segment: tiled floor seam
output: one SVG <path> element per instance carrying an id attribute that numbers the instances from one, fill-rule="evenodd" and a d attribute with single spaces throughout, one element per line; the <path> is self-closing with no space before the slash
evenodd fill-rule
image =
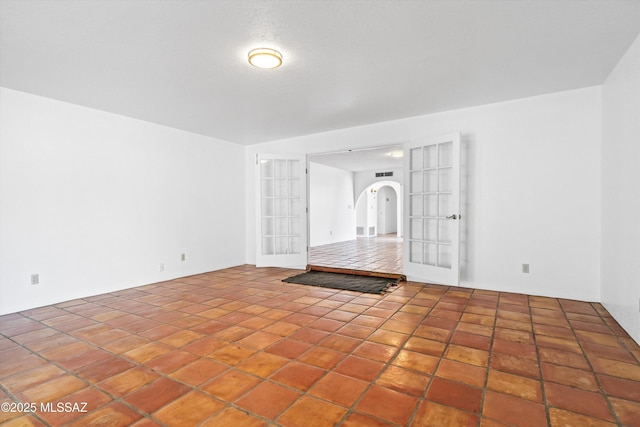
<path id="1" fill-rule="evenodd" d="M 605 398 L 608 407 L 615 421 L 619 426 L 623 425 L 623 424 L 619 417 L 617 412 L 614 407 L 611 401 L 608 393 L 606 393 L 599 377 L 584 349 L 580 340 L 577 340 L 591 370 L 592 371 L 597 382 L 600 394 Z M 621 348 L 626 349 L 625 343 L 621 341 L 620 337 L 619 337 L 617 332 L 614 332 L 610 324 L 606 320 L 602 313 L 595 307 L 593 307 L 596 312 L 603 322 L 615 337 L 619 344 L 621 344 Z M 573 326 L 571 327 L 575 336 L 575 330 Z M 592 306 L 595 303 L 591 303 Z"/>
<path id="2" fill-rule="evenodd" d="M 607 404 L 607 406 L 615 422 L 618 426 L 622 426 L 623 424 L 619 418 L 617 413 L 614 408 L 607 393 L 605 393 L 600 380 L 595 370 L 589 357 L 583 346 L 582 341 L 578 339 L 576 332 L 567 315 L 567 311 L 564 306 L 560 304 L 561 309 L 576 341 L 589 367 L 595 378 L 598 385 L 599 392 L 604 398 Z M 616 338 L 617 341 L 620 341 L 609 325 L 605 320 L 600 311 L 593 307 L 593 303 L 588 304 L 592 307 L 599 317 Z M 624 349 L 625 348 L 624 343 L 620 343 Z M 593 417 L 599 419 L 598 417 Z"/>
<path id="3" fill-rule="evenodd" d="M 228 407 L 234 408 L 264 421 L 268 424 L 272 424 L 274 420 L 270 420 L 258 414 L 248 411 L 232 402 L 227 402 L 221 399 L 217 396 L 209 393 L 205 390 L 200 389 L 200 386 L 195 386 L 175 378 L 168 376 L 172 373 L 181 368 L 179 368 L 166 374 L 155 370 L 126 356 L 121 355 L 136 365 L 153 371 L 161 376 L 153 381 L 144 385 L 139 390 L 151 385 L 156 382 L 164 378 L 172 380 L 189 387 L 190 391 L 194 391 L 202 393 L 218 401 Z M 115 401 L 122 403 L 130 408 L 134 410 L 145 418 L 149 418 L 161 425 L 165 425 L 152 415 L 166 406 L 173 402 L 169 402 L 156 409 L 151 413 L 147 414 L 130 405 L 124 398 L 134 392 L 118 397 L 112 395 L 106 391 L 95 387 L 113 397 L 113 401 L 108 403 L 110 404 Z M 219 373 L 200 385 L 202 386 L 214 380 L 222 375 L 232 369 L 236 369 L 236 365 L 230 365 L 219 360 L 215 361 L 225 365 L 227 369 Z M 297 391 L 296 389 L 273 381 L 268 378 L 262 378 L 250 372 L 242 371 L 243 373 L 263 381 L 267 381 Z M 199 424 L 203 424 L 219 415 L 225 408 L 212 414 Z M 235 402 L 252 391 L 256 387 L 252 387 L 234 399 Z M 291 406 L 295 403 L 295 399 L 291 405 L 283 410 L 280 415 L 281 415 Z M 238 341 L 227 341 L 228 345 L 233 345 Z M 183 395 L 189 394 L 186 391 Z M 234 326 L 238 324 L 228 324 Z M 272 375 L 278 372 L 281 368 Z M 163 324 L 170 324 L 165 322 Z"/>
<path id="4" fill-rule="evenodd" d="M 378 373 L 370 382 L 353 404 L 348 409 L 347 413 L 343 416 L 338 425 L 342 425 L 348 418 L 348 417 L 354 413 L 359 413 L 355 409 L 365 396 L 370 389 L 376 386 L 376 382 L 380 377 L 398 356 L 402 347 L 400 347 L 396 352 L 396 353 L 389 361 L 385 362 L 383 367 Z M 347 354 L 343 360 L 347 357 L 351 355 L 358 357 L 360 356 L 353 354 L 359 346 L 357 346 Z M 373 418 L 386 423 L 390 423 L 390 421 L 378 418 L 371 414 L 366 415 Z M 414 409 L 412 414 L 415 414 L 420 403 L 420 398 L 418 398 Z M 394 315 L 400 312 L 400 308 L 404 307 L 403 305 L 394 311 L 393 315 L 391 315 L 387 321 Z M 417 329 L 419 324 L 417 324 L 414 329 L 412 333 L 409 337 L 413 336 L 413 332 Z M 367 341 L 367 339 L 371 334 L 365 338 L 361 339 L 362 342 Z M 375 307 L 378 303 L 384 300 L 384 298 L 377 302 L 374 306 Z M 427 314 L 425 314 L 422 320 L 426 319 Z M 338 331 L 336 331 L 333 333 L 340 335 Z M 426 387 L 423 395 L 423 397 L 426 392 Z M 317 380 L 316 383 L 320 381 L 320 379 Z M 329 373 L 327 372 L 325 376 Z M 317 398 L 317 396 L 312 396 Z M 306 351 L 310 351 L 310 349 Z"/>
<path id="5" fill-rule="evenodd" d="M 604 393 L 594 369 L 574 329 L 567 314 L 567 310 L 561 302 L 562 298 L 557 298 L 559 305 L 559 310 L 563 313 L 563 318 L 567 323 L 569 329 L 581 351 L 581 353 L 590 369 L 590 372 L 594 374 L 599 387 L 599 392 L 606 400 L 608 408 L 618 426 L 624 425 L 619 421 L 615 411 L 609 400 L 608 396 Z M 552 406 L 549 402 L 547 398 L 544 378 L 542 370 L 542 363 L 538 362 L 539 366 L 543 399 L 549 425 L 551 427 L 551 409 L 557 409 L 573 413 L 577 413 L 568 409 Z M 537 356 L 540 362 L 540 356 L 539 352 L 540 348 L 537 344 L 537 334 L 534 330 L 533 334 L 533 338 Z M 579 413 L 578 414 L 599 419 L 608 423 L 608 421 L 595 416 Z M 595 310 L 599 318 L 603 318 L 602 317 L 598 310 Z M 556 363 L 548 362 L 552 365 Z M 532 325 L 534 324 L 532 319 Z M 570 386 L 568 386 L 574 388 L 576 387 Z"/>
<path id="6" fill-rule="evenodd" d="M 354 413 L 359 413 L 355 409 L 358 404 L 364 397 L 368 391 L 375 385 L 375 381 L 382 373 L 386 369 L 386 365 L 378 374 L 374 380 L 370 381 L 368 385 L 358 398 L 347 410 L 345 414 L 337 424 L 338 425 L 342 425 L 348 418 L 348 417 Z M 318 399 L 332 404 L 336 404 L 331 401 L 318 396 L 313 395 L 309 394 L 309 390 L 313 389 L 313 385 L 300 396 L 307 396 L 311 398 Z M 270 380 L 270 378 L 285 367 L 285 365 L 279 369 L 271 374 L 268 380 L 273 383 L 278 385 L 283 386 L 295 391 L 301 391 L 290 386 Z M 296 359 L 308 353 L 314 349 L 318 347 L 323 347 L 317 343 L 299 355 Z M 339 366 L 348 356 L 352 355 L 357 356 L 352 353 L 359 347 L 356 347 L 348 353 L 343 353 L 346 355 L 335 367 Z M 286 411 L 292 406 L 294 405 L 296 401 L 293 401 L 290 405 L 281 412 L 276 420 L 283 416 Z M 327 369 L 322 377 L 318 378 L 314 384 L 316 384 L 319 382 L 331 372 Z M 331 334 L 334 334 L 344 336 L 335 331 Z M 388 423 L 388 421 L 384 420 L 378 418 L 378 420 Z M 367 413 L 367 416 L 372 416 L 373 418 L 377 418 L 373 416 Z M 366 341 L 366 337 L 360 341 Z M 274 343 L 273 345 L 278 344 Z"/>
<path id="7" fill-rule="evenodd" d="M 546 392 L 545 383 L 543 374 L 542 369 L 542 364 L 540 356 L 540 348 L 537 342 L 537 335 L 535 331 L 534 325 L 534 321 L 531 303 L 531 297 L 527 295 L 527 306 L 529 310 L 529 315 L 531 327 L 531 334 L 533 343 L 535 350 L 537 360 L 539 380 L 541 389 L 541 397 L 545 412 L 546 416 L 547 424 L 550 427 L 552 426 L 550 410 L 547 399 Z M 561 310 L 562 308 L 561 304 L 560 306 Z"/>
<path id="8" fill-rule="evenodd" d="M 97 388 L 86 380 L 55 362 L 33 351 L 21 343 L 20 343 L 11 337 L 5 336 L 8 339 L 13 342 L 19 347 L 34 355 L 50 364 L 52 364 L 62 371 L 67 375 L 71 376 L 81 381 L 87 385 L 85 388 Z M 63 334 L 74 338 L 67 333 L 59 330 L 49 325 L 43 324 L 41 320 L 37 320 L 25 315 L 21 312 L 17 313 L 31 321 L 39 323 L 45 328 L 55 329 Z M 22 400 L 16 395 L 0 384 L 0 389 L 15 402 L 27 403 Z M 46 426 L 51 426 L 37 411 L 29 414 L 37 419 Z M 53 379 L 50 378 L 39 383 L 34 384 L 31 386 L 39 386 Z M 29 368 L 15 374 L 17 374 L 36 368 Z M 30 403 L 39 403 L 37 402 L 27 402 Z M 66 397 L 66 395 L 60 397 L 62 398 Z M 96 409 L 96 410 L 102 408 L 102 406 Z M 59 376 L 55 377 L 56 378 L 61 377 Z"/>
<path id="9" fill-rule="evenodd" d="M 400 347 L 396 352 L 396 354 L 386 362 L 385 362 L 384 366 L 372 380 L 370 381 L 368 385 L 356 401 L 352 405 L 353 412 L 355 412 L 355 409 L 362 400 L 373 387 L 377 385 L 376 382 L 385 371 L 391 366 L 393 366 L 393 361 L 398 357 L 402 347 Z M 415 406 L 413 410 L 411 418 L 414 416 L 418 409 L 420 402 L 420 398 L 418 398 Z M 378 418 L 371 414 L 366 415 L 387 423 L 391 423 L 390 421 Z M 346 417 L 342 420 L 341 424 L 345 422 L 347 418 Z M 423 397 L 426 392 L 427 387 L 423 393 Z M 410 421 L 406 424 L 409 425 Z"/>
<path id="10" fill-rule="evenodd" d="M 91 342 L 73 335 L 68 332 L 62 331 L 52 326 L 44 325 L 45 327 L 55 329 L 65 335 L 83 342 L 95 348 L 109 352 L 113 356 L 121 358 L 130 362 L 135 366 L 152 371 L 158 374 L 158 378 L 142 386 L 139 390 L 151 385 L 159 381 L 164 378 L 177 382 L 189 388 L 190 390 L 184 393 L 185 395 L 190 391 L 196 391 L 205 394 L 226 405 L 231 402 L 226 402 L 213 395 L 190 384 L 175 378 L 168 376 L 172 373 L 176 371 L 175 370 L 165 374 L 165 373 L 155 370 L 138 361 L 127 356 L 123 353 L 114 353 L 108 350 L 105 350 Z M 153 417 L 153 413 L 172 403 L 170 402 L 156 409 L 151 413 L 146 413 L 140 410 L 125 400 L 126 397 L 134 393 L 132 392 L 119 396 L 115 395 L 100 387 L 96 384 L 88 383 L 87 380 L 75 373 L 70 371 L 55 361 L 41 357 L 43 356 L 37 355 L 40 357 L 64 371 L 68 375 L 72 376 L 87 384 L 87 388 L 92 388 L 102 393 L 104 393 L 112 399 L 103 405 L 94 409 L 95 412 L 116 402 L 120 403 L 142 416 L 142 418 L 146 418 Z M 211 381 L 231 369 L 235 369 L 235 367 L 220 361 L 216 361 L 227 366 L 227 370 L 219 373 L 206 382 Z M 31 414 L 33 415 L 46 425 L 51 425 L 36 414 Z M 248 412 L 242 408 L 231 404 L 231 406 L 244 412 Z M 16 344 L 28 351 L 33 353 L 31 350 L 16 342 Z M 250 392 L 253 389 L 249 389 L 239 397 L 238 395 L 238 399 Z M 10 394 L 7 389 L 7 395 L 11 395 L 16 401 L 20 400 L 14 395 Z M 262 380 L 266 380 L 251 373 L 246 373 Z M 163 425 L 159 420 L 153 418 L 154 422 Z M 144 330 L 130 334 L 139 336 L 139 332 L 144 332 Z M 73 423 L 82 418 L 81 416 L 78 419 L 70 421 L 69 423 Z M 210 418 L 215 417 L 218 413 L 212 414 Z M 164 326 L 170 323 L 163 322 Z M 233 344 L 234 342 L 230 340 L 229 344 Z M 149 362 L 156 359 L 154 358 L 149 360 Z M 257 415 L 252 413 L 252 416 L 259 416 Z M 35 321 L 35 319 L 29 318 L 30 320 Z M 36 322 L 38 322 L 42 324 L 41 320 Z M 136 313 L 128 313 L 132 315 Z M 84 317 L 93 320 L 89 317 Z M 265 419 L 268 423 L 270 421 Z"/>
<path id="11" fill-rule="evenodd" d="M 492 328 L 491 343 L 488 354 L 486 371 L 483 385 L 482 390 L 481 404 L 480 411 L 478 418 L 478 426 L 482 425 L 482 422 L 484 418 L 484 412 L 486 395 L 488 390 L 488 381 L 489 375 L 491 368 L 491 363 L 493 355 L 493 346 L 495 341 L 498 313 L 500 302 L 500 294 L 499 292 L 495 304 L 495 311 L 494 320 Z M 475 289 L 472 294 L 476 292 Z M 491 418 L 486 418 L 489 420 Z"/>
<path id="12" fill-rule="evenodd" d="M 297 392 L 302 392 L 294 387 L 276 381 L 271 378 L 282 370 L 292 361 L 295 359 L 291 359 L 289 362 L 276 370 L 266 378 L 261 377 L 254 374 L 250 372 L 242 371 L 249 375 L 261 380 L 266 381 L 271 383 L 291 390 Z M 310 388 L 301 394 L 301 397 L 306 395 L 307 396 L 325 401 L 332 404 L 334 403 L 330 401 L 317 396 L 307 394 Z M 238 406 L 232 402 L 224 402 L 222 403 L 226 403 L 230 406 L 240 410 L 244 412 L 248 412 L 243 407 Z M 278 417 L 278 418 L 282 416 L 289 409 L 294 405 L 297 400 L 293 400 L 289 406 L 282 410 Z M 253 390 L 253 388 L 246 390 L 243 394 L 238 396 L 233 402 L 240 400 L 244 396 L 245 396 Z M 315 344 L 315 345 L 306 350 L 297 357 L 300 357 L 307 353 L 313 349 L 319 346 L 319 344 Z M 317 379 L 316 383 L 329 374 L 330 370 L 326 370 L 322 377 Z M 202 390 L 198 390 L 218 400 L 220 399 L 215 396 L 216 395 L 212 395 Z M 267 421 L 268 422 L 270 421 L 262 417 L 255 413 L 251 413 L 252 415 Z M 230 369 L 236 369 L 236 366 L 224 364 Z M 263 349 L 259 349 L 258 352 L 263 352 L 271 346 L 268 346 Z M 224 371 L 209 380 L 211 381 L 224 373 Z M 344 353 L 350 355 L 355 351 L 355 347 L 350 353 Z M 283 338 L 271 345 L 274 345 L 283 340 Z M 228 343 L 231 344 L 237 343 L 237 341 L 232 341 Z M 309 327 L 308 324 L 302 327 Z M 312 330 L 316 328 L 311 327 Z M 298 363 L 304 363 L 303 361 Z M 214 414 L 212 417 L 216 416 Z"/>
<path id="13" fill-rule="evenodd" d="M 137 413 L 140 414 L 142 419 L 152 417 L 152 413 L 147 413 L 137 408 L 124 399 L 135 392 L 135 391 L 118 396 L 98 386 L 99 382 L 95 384 L 89 383 L 87 388 L 92 388 L 108 396 L 112 399 L 103 405 L 96 408 L 92 411 L 98 411 L 115 403 L 120 403 Z M 158 374 L 159 377 L 140 387 L 137 391 L 141 390 L 163 379 L 168 379 L 179 383 L 191 389 L 183 394 L 186 394 L 190 391 L 195 391 L 204 392 L 194 386 L 179 380 L 170 377 L 166 374 L 148 367 L 144 364 L 128 357 L 123 354 L 118 354 L 110 352 L 114 356 L 122 358 L 140 368 L 147 369 Z M 49 363 L 53 364 L 59 368 L 65 371 L 67 375 L 70 375 L 86 383 L 87 380 L 68 370 L 56 362 L 47 359 Z M 61 425 L 63 426 L 74 423 L 83 418 L 82 416 Z M 154 413 L 165 406 L 170 404 L 171 401 L 155 410 Z M 164 424 L 154 418 L 154 422 L 164 426 Z M 41 421 L 46 425 L 51 425 L 43 420 Z M 210 396 L 217 400 L 221 400 L 214 396 Z M 214 378 L 223 373 L 217 374 Z M 100 348 L 98 347 L 94 345 L 95 348 Z M 62 396 L 61 399 L 67 396 Z"/>
<path id="14" fill-rule="evenodd" d="M 33 318 L 29 318 L 30 321 L 39 323 L 44 328 L 54 330 L 61 335 L 69 337 L 77 341 L 85 343 L 92 349 L 100 349 L 114 356 L 130 361 L 135 366 L 142 366 L 146 367 L 146 362 L 138 362 L 120 353 L 113 353 L 94 343 L 89 341 L 80 334 L 76 335 L 75 332 L 84 328 L 69 329 L 63 326 L 62 329 L 57 329 L 56 325 L 61 325 L 68 322 L 60 322 L 51 326 L 42 323 L 42 320 L 53 319 L 60 316 L 43 317 L 40 315 L 41 320 L 37 320 Z M 435 306 L 430 308 L 422 315 L 422 320 L 413 327 L 410 333 L 404 332 L 398 332 L 408 336 L 401 345 L 397 346 L 393 357 L 383 363 L 383 367 L 377 374 L 375 378 L 369 382 L 366 390 L 361 393 L 357 402 L 353 403 L 349 409 L 352 411 L 347 414 L 354 413 L 354 408 L 356 408 L 362 397 L 366 395 L 367 391 L 373 387 L 379 379 L 382 373 L 391 366 L 391 365 L 398 357 L 399 352 L 404 349 L 408 339 L 412 337 L 416 337 L 415 333 L 421 322 L 427 318 Z M 537 339 L 538 335 L 532 329 L 531 331 L 533 344 L 535 349 L 535 354 L 538 361 L 538 365 L 537 370 L 540 377 L 543 404 L 545 408 L 545 414 L 548 422 L 550 422 L 549 407 L 547 404 L 545 384 L 544 378 L 542 374 L 542 365 L 540 362 L 540 352 L 543 347 L 539 347 Z M 426 393 L 429 388 L 440 365 L 445 357 L 446 352 L 451 343 L 452 337 L 450 337 L 446 342 L 443 350 L 431 375 L 428 385 L 422 390 L 422 394 L 417 398 L 409 423 L 411 423 L 417 414 L 417 410 L 421 402 L 425 401 Z M 492 358 L 494 356 L 493 351 L 493 346 L 495 342 L 497 327 L 497 315 L 495 315 L 493 325 L 491 331 L 491 345 L 488 352 L 486 373 L 484 377 L 482 401 L 481 402 L 481 407 L 484 407 L 484 401 L 487 391 L 488 379 Z M 572 335 L 579 347 L 581 352 L 580 354 L 585 358 L 591 373 L 596 374 L 590 359 L 586 356 L 587 354 L 583 346 L 583 342 L 577 339 L 577 331 L 569 321 L 568 310 L 565 306 L 560 305 L 558 310 L 562 310 L 563 318 L 568 324 L 568 328 L 571 328 Z M 609 335 L 616 337 L 618 345 L 622 344 L 621 348 L 625 349 L 630 354 L 637 360 L 637 353 L 635 353 L 628 347 L 629 343 L 622 340 L 622 337 L 617 330 L 614 334 L 610 322 L 600 310 L 596 310 L 598 318 L 601 320 L 607 320 L 605 323 L 610 331 L 613 332 Z M 617 415 L 616 411 L 611 406 L 610 396 L 605 393 L 599 376 L 595 375 L 598 386 L 599 394 L 604 396 L 606 398 L 608 409 L 614 418 L 616 423 L 621 426 L 621 422 Z M 121 306 L 110 301 L 104 301 L 108 304 L 117 306 L 114 310 L 122 311 L 122 313 L 127 313 L 135 315 L 145 319 L 151 318 L 139 310 L 133 310 L 129 311 L 130 307 Z M 5 337 L 10 341 L 18 348 L 20 348 L 26 351 L 30 354 L 35 354 L 37 357 L 47 361 L 50 361 L 38 352 L 31 351 L 30 349 L 23 344 L 19 343 L 13 339 Z M 55 307 L 63 311 L 64 309 L 65 312 L 92 320 L 94 319 L 84 314 L 77 314 L 82 312 L 80 310 L 74 311 L 68 306 L 61 306 Z M 407 299 L 406 301 L 402 301 L 398 293 L 398 299 L 394 300 L 401 304 L 394 310 L 392 315 L 402 312 L 403 308 L 410 304 L 412 299 Z M 533 304 L 531 295 L 529 296 L 527 305 L 529 322 L 531 327 L 534 325 L 532 313 Z M 86 384 L 86 381 L 81 377 L 77 375 L 55 362 L 49 362 L 54 366 L 59 367 L 64 372 L 71 375 Z M 190 384 L 186 384 L 179 380 L 176 381 L 184 384 L 192 390 L 196 390 L 209 396 L 213 399 L 220 401 L 220 399 L 213 395 L 209 395 L 206 391 L 200 390 L 200 387 L 192 386 Z M 111 396 L 112 400 L 105 405 L 100 407 L 102 408 L 112 403 L 117 400 L 112 398 L 115 396 L 108 393 L 97 387 L 93 383 L 89 383 L 90 387 Z M 147 368 L 156 371 L 160 377 L 149 384 L 152 384 L 163 378 L 171 378 L 169 376 L 173 371 L 165 374 L 152 368 Z M 217 377 L 230 369 L 235 369 L 235 365 L 228 365 L 223 362 L 219 362 L 226 366 L 226 371 L 221 372 L 207 380 L 207 382 Z M 274 426 L 278 424 L 273 420 L 267 419 L 252 412 L 252 415 Z M 462 316 L 467 311 L 472 297 L 477 290 L 474 290 L 461 312 Z M 356 346 L 348 352 L 340 351 L 347 357 L 350 355 L 356 356 L 354 353 L 358 347 Z M 456 325 L 450 332 L 454 333 L 458 327 L 467 322 L 463 322 L 459 319 L 456 323 Z M 232 404 L 222 401 L 220 402 L 227 405 L 227 407 L 240 408 L 239 410 L 246 412 L 246 410 Z M 142 330 L 135 332 L 126 331 L 131 335 L 141 336 L 140 334 L 147 329 L 142 329 Z M 337 335 L 341 336 L 350 337 L 347 335 L 343 335 L 338 331 L 329 332 L 329 336 L 333 336 Z M 271 380 L 269 376 L 265 379 L 256 375 L 255 377 L 274 384 L 275 380 Z M 281 417 L 290 407 L 296 403 L 292 402 L 289 406 L 282 411 L 278 417 Z M 224 408 L 210 415 L 205 422 L 220 413 Z M 173 323 L 167 320 L 158 321 L 163 325 L 172 325 Z M 374 304 L 368 305 L 368 307 L 375 307 L 381 302 L 385 300 L 384 298 L 379 300 Z M 151 418 L 151 415 L 146 416 L 142 415 L 143 413 L 134 408 L 133 410 L 137 413 L 146 418 Z M 311 349 L 320 347 L 319 343 L 314 343 L 314 345 L 310 347 L 305 352 Z M 370 336 L 359 338 L 360 344 L 366 341 Z M 301 396 L 311 396 L 308 392 L 312 386 L 310 386 Z M 191 313 L 187 311 L 184 311 L 185 315 L 192 316 L 197 316 L 197 313 Z M 442 302 L 442 298 L 446 295 L 446 291 L 439 296 L 438 303 Z M 174 298 L 174 295 L 166 293 L 168 301 Z M 282 336 L 277 342 L 272 344 L 272 346 L 288 337 Z M 282 369 L 282 367 L 270 374 L 271 377 Z M 258 352 L 265 352 L 269 346 L 258 350 Z M 245 394 L 254 389 L 249 389 L 241 396 L 236 399 L 241 399 Z M 126 299 L 126 295 L 117 295 L 118 298 L 122 299 Z M 185 330 L 192 330 L 191 325 L 186 327 L 181 327 Z M 231 345 L 237 342 L 238 340 L 233 341 L 228 341 L 227 344 Z M 238 326 L 238 323 L 229 323 L 228 326 Z M 480 423 L 482 420 L 482 413 L 480 413 L 478 419 Z M 262 328 L 248 328 L 257 331 L 264 329 Z M 340 310 L 341 305 L 331 309 L 334 310 Z M 342 301 L 343 305 L 348 303 L 352 300 Z M 331 371 L 331 369 L 323 374 L 323 378 Z M 302 309 L 297 309 L 294 313 L 305 310 L 306 308 Z M 232 310 L 235 312 L 240 312 L 242 308 Z M 351 322 L 346 320 L 343 324 L 345 326 Z M 247 288 L 246 285 L 242 289 L 251 289 L 250 284 Z M 19 341 L 24 342 L 28 345 L 30 341 L 21 340 Z M 179 350 L 185 346 L 183 345 L 174 349 Z M 244 295 L 242 299 L 236 299 L 240 301 L 245 298 L 250 298 Z M 504 325 L 503 328 L 510 328 L 510 325 Z M 577 386 L 568 386 L 577 389 L 581 388 Z M 207 356 L 198 354 L 198 356 L 204 358 Z M 552 360 L 550 363 L 554 365 L 557 363 Z M 325 400 L 316 396 L 312 398 Z M 209 336 L 209 334 L 203 333 L 202 336 Z M 314 316 L 319 319 L 324 316 Z M 130 394 L 122 396 L 120 399 L 122 399 Z M 417 294 L 415 294 L 410 298 L 415 298 Z M 254 376 L 252 373 L 248 372 L 248 375 Z M 288 361 L 297 360 L 297 357 Z M 126 405 L 126 401 L 121 401 L 122 403 Z M 111 328 L 117 329 L 116 325 Z M 346 418 L 343 416 L 342 423 Z M 391 328 L 390 331 L 394 331 L 394 328 Z M 324 348 L 331 348 L 330 345 Z M 618 375 L 613 374 L 617 379 Z M 156 411 L 164 407 L 163 405 L 161 408 L 156 409 Z M 158 306 L 162 306 L 164 304 L 158 304 Z M 316 306 L 314 305 L 316 304 L 308 306 L 309 307 Z M 156 340 L 152 339 L 151 341 L 157 341 L 160 339 Z M 270 292 L 268 289 L 264 292 Z M 602 374 L 606 376 L 611 374 Z M 387 424 L 389 421 L 384 420 Z M 153 293 L 149 293 L 149 295 L 153 295 Z M 555 301 L 559 301 L 558 299 L 554 299 Z M 287 303 L 291 301 L 287 299 Z M 362 315 L 361 311 L 358 315 Z M 15 334 L 16 336 L 23 334 Z M 278 385 L 282 385 L 281 383 L 277 383 Z M 290 388 L 297 390 L 297 389 L 289 387 Z M 256 317 L 260 317 L 258 314 Z M 97 321 L 95 322 L 99 323 L 101 322 Z M 422 351 L 416 350 L 416 351 L 420 352 Z M 190 301 L 195 303 L 193 300 Z M 597 417 L 595 418 L 602 419 Z"/>
<path id="15" fill-rule="evenodd" d="M 6 396 L 10 398 L 13 402 L 19 402 L 26 403 L 28 402 L 23 402 L 16 396 L 3 386 L 0 383 L 0 390 L 4 392 Z M 46 426 L 51 426 L 46 421 L 39 416 L 37 412 L 33 413 L 32 412 L 28 412 L 11 419 L 16 419 L 23 416 L 28 415 L 35 417 L 35 418 Z M 11 422 L 10 418 L 7 422 Z"/>
<path id="16" fill-rule="evenodd" d="M 376 382 L 389 366 L 392 366 L 392 362 L 397 358 L 402 348 L 400 346 L 397 350 L 395 355 L 386 362 L 385 362 L 383 367 L 374 378 L 370 381 L 368 385 L 365 389 L 360 395 L 358 399 L 352 404 L 348 413 L 344 415 L 339 424 L 342 425 L 348 418 L 352 413 L 357 413 L 356 408 L 369 391 L 375 386 L 376 386 Z M 371 414 L 366 415 L 373 418 L 386 423 L 392 423 L 388 420 L 385 420 L 377 417 Z M 420 402 L 418 398 L 416 404 L 413 410 L 412 417 L 418 409 Z M 352 356 L 357 347 L 348 354 Z M 401 307 L 394 312 L 394 314 L 398 313 Z M 423 317 L 423 321 L 426 316 L 426 313 Z M 414 333 L 418 326 L 416 325 Z M 393 316 L 392 314 L 387 321 Z M 362 341 L 366 341 L 366 338 L 362 340 Z M 385 324 L 383 322 L 381 325 Z M 368 338 L 371 334 L 367 336 Z M 426 388 L 424 394 L 426 392 Z"/>
<path id="17" fill-rule="evenodd" d="M 498 294 L 498 298 L 495 304 L 496 312 L 496 316 L 494 316 L 494 320 L 492 328 L 491 342 L 491 346 L 489 348 L 487 360 L 486 372 L 482 389 L 482 396 L 481 396 L 479 413 L 477 414 L 478 420 L 478 426 L 482 425 L 482 422 L 484 418 L 484 407 L 486 395 L 488 388 L 488 378 L 490 370 L 490 365 L 492 354 L 493 354 L 492 349 L 495 337 L 496 322 L 497 312 L 499 306 L 500 294 Z M 469 306 L 470 301 L 477 290 L 473 289 L 470 296 L 469 300 L 464 309 L 463 314 Z"/>
<path id="18" fill-rule="evenodd" d="M 600 394 L 604 397 L 607 403 L 607 406 L 613 417 L 618 426 L 622 426 L 623 424 L 619 417 L 619 416 L 612 403 L 609 394 L 605 392 L 604 388 L 602 385 L 600 378 L 596 373 L 596 371 L 593 366 L 583 347 L 581 342 L 576 338 L 591 370 L 594 374 L 599 390 Z M 605 319 L 601 312 L 593 307 L 598 315 L 603 321 L 603 322 L 616 338 L 616 340 L 620 343 L 622 348 L 626 349 L 626 346 L 624 342 L 621 342 L 620 338 L 617 333 L 613 331 L 609 323 Z M 571 327 L 573 331 L 575 336 L 575 331 L 572 325 Z"/>
<path id="19" fill-rule="evenodd" d="M 426 396 L 435 378 L 439 367 L 445 356 L 457 327 L 461 321 L 462 314 L 465 312 L 469 304 L 471 297 L 469 297 L 464 307 L 456 324 L 456 328 L 452 330 L 452 334 L 444 344 L 443 350 L 434 368 L 429 380 L 422 393 L 407 424 L 410 425 L 414 422 L 421 404 L 427 400 Z M 438 405 L 440 405 L 452 408 L 456 410 L 466 412 L 473 415 L 476 415 L 478 419 L 478 427 L 481 423 L 482 417 L 482 405 L 480 409 L 480 413 L 476 414 L 442 403 L 438 402 Z M 436 303 L 423 317 L 422 322 L 428 317 L 431 312 L 448 292 L 455 287 L 448 287 L 447 291 L 442 294 Z M 464 384 L 457 381 L 448 379 L 448 381 L 452 381 L 457 383 Z M 418 327 L 416 326 L 411 336 L 414 336 L 415 331 Z M 484 390 L 483 394 L 482 403 L 484 399 Z"/>

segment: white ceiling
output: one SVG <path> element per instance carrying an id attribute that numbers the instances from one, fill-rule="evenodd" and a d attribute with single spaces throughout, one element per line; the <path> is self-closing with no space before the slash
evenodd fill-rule
<path id="1" fill-rule="evenodd" d="M 389 153 L 396 152 L 402 152 L 404 146 L 400 145 L 394 146 L 380 147 L 368 149 L 352 150 L 344 152 L 332 153 L 310 156 L 310 161 L 353 172 L 371 171 L 380 172 L 388 172 L 395 168 L 403 168 L 403 157 L 392 157 Z"/>
<path id="2" fill-rule="evenodd" d="M 313 1 L 309 0 L 0 0 L 0 85 L 19 90 L 240 143 L 250 144 L 563 90 L 601 84 L 640 31 L 640 0 L 426 0 L 422 1 L 376 0 Z M 285 64 L 278 70 L 257 70 L 246 63 L 249 49 L 267 45 L 282 51 Z"/>

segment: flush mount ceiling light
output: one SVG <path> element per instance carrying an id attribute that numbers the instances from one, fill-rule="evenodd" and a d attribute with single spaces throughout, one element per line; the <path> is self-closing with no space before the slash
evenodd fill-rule
<path id="1" fill-rule="evenodd" d="M 267 48 L 258 48 L 251 50 L 248 54 L 248 60 L 250 64 L 258 68 L 269 69 L 273 69 L 279 67 L 282 63 L 282 57 L 281 53 L 273 49 Z"/>
<path id="2" fill-rule="evenodd" d="M 398 158 L 403 157 L 403 153 L 404 154 L 402 150 L 396 150 L 398 151 L 393 151 L 388 153 L 389 156 L 394 158 Z"/>

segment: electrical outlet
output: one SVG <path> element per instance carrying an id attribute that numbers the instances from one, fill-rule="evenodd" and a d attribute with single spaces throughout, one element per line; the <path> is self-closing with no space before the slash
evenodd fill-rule
<path id="1" fill-rule="evenodd" d="M 186 255 L 187 254 L 183 253 L 181 255 L 181 261 L 186 261 Z"/>
<path id="2" fill-rule="evenodd" d="M 164 271 L 164 263 L 160 263 L 159 266 L 159 271 L 162 272 Z"/>
<path id="3" fill-rule="evenodd" d="M 530 264 L 522 264 L 522 273 L 528 274 L 530 272 L 529 265 Z"/>
<path id="4" fill-rule="evenodd" d="M 32 274 L 30 277 L 30 281 L 31 285 L 38 285 L 39 283 L 39 274 Z"/>

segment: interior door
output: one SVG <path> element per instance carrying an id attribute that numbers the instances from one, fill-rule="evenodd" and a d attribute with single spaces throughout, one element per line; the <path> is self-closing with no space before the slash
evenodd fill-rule
<path id="1" fill-rule="evenodd" d="M 404 180 L 405 184 L 404 209 L 405 230 L 404 237 L 404 274 L 410 280 L 459 286 L 459 233 L 460 215 L 459 211 L 460 163 L 460 134 L 456 133 L 431 140 L 423 139 L 406 143 L 404 149 Z"/>
<path id="2" fill-rule="evenodd" d="M 306 157 L 302 155 L 281 155 L 259 154 L 256 158 L 256 192 L 257 196 L 256 211 L 256 234 L 257 238 L 256 247 L 257 251 L 256 262 L 258 267 L 272 266 L 294 268 L 306 268 L 308 259 L 307 238 L 306 169 Z"/>

